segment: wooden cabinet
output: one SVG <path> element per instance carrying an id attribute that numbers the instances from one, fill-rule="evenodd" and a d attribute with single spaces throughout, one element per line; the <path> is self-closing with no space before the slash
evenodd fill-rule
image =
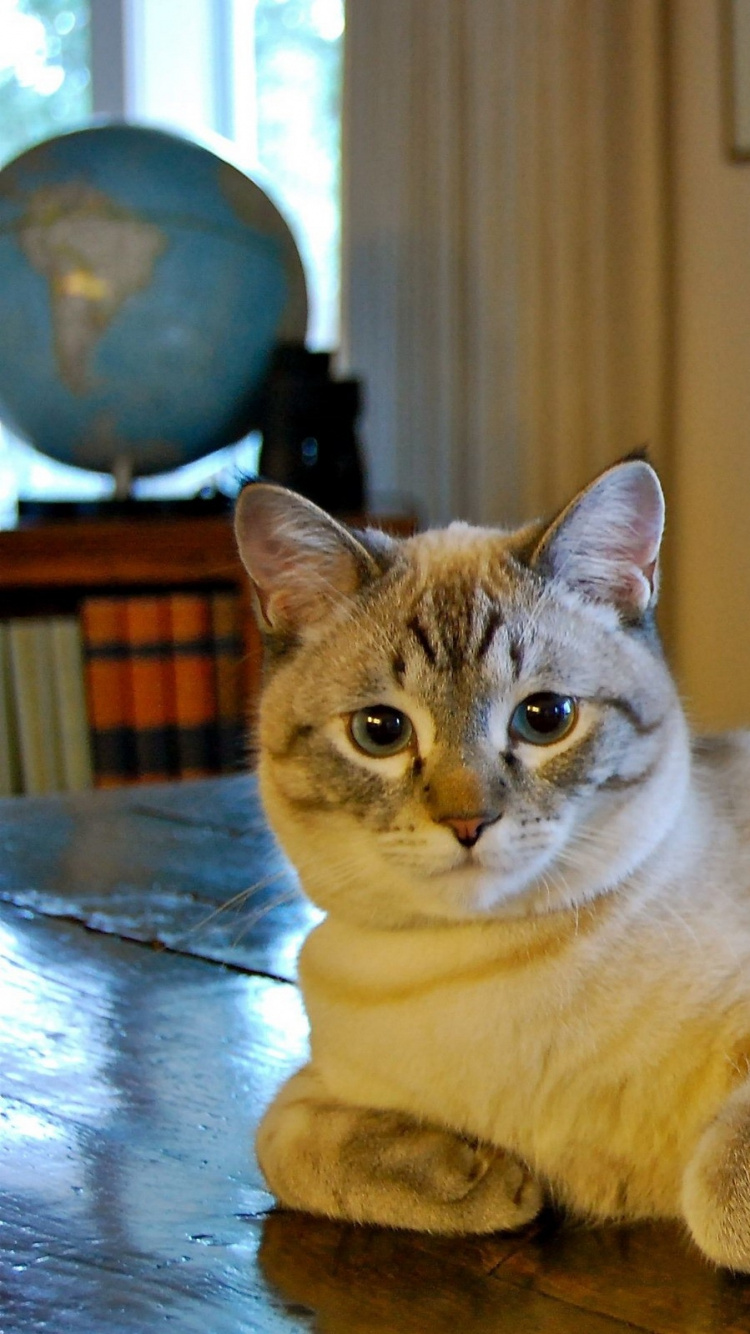
<path id="1" fill-rule="evenodd" d="M 197 584 L 240 581 L 241 569 L 229 516 L 211 516 L 202 519 L 162 518 L 65 521 L 36 524 L 0 534 L 0 590 L 15 588 L 46 588 L 148 586 L 186 583 Z"/>
<path id="2" fill-rule="evenodd" d="M 243 618 L 245 678 L 248 704 L 257 696 L 260 672 L 260 642 L 252 614 L 249 584 L 238 555 L 230 516 L 211 516 L 200 518 L 91 519 L 40 523 L 0 533 L 0 618 L 30 611 L 48 614 L 56 610 L 70 611 L 89 593 L 183 588 L 236 587 L 243 597 L 248 614 Z"/>
<path id="3" fill-rule="evenodd" d="M 166 517 L 41 522 L 0 533 L 0 619 L 31 610 L 47 614 L 57 610 L 71 610 L 90 592 L 234 586 L 241 594 L 247 613 L 243 619 L 245 676 L 248 708 L 258 696 L 261 660 L 260 641 L 252 613 L 249 583 L 237 552 L 230 516 Z M 415 523 L 408 518 L 365 519 L 400 535 L 414 531 Z"/>

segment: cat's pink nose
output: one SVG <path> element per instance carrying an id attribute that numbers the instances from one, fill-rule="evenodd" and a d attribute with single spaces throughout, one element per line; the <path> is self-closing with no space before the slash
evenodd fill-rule
<path id="1" fill-rule="evenodd" d="M 449 817 L 442 819 L 441 823 L 450 826 L 459 842 L 465 847 L 469 848 L 475 845 L 487 824 L 495 822 L 492 817 L 458 818 Z"/>

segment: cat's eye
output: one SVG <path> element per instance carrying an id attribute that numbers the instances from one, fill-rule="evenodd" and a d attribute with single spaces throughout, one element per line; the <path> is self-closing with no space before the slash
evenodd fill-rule
<path id="1" fill-rule="evenodd" d="M 516 707 L 510 722 L 510 734 L 516 739 L 538 746 L 550 745 L 564 738 L 574 727 L 578 717 L 578 707 L 576 701 L 571 697 L 550 692 L 540 692 L 529 697 Z"/>
<path id="2" fill-rule="evenodd" d="M 375 757 L 387 757 L 403 751 L 410 745 L 414 732 L 413 726 L 408 716 L 399 710 L 385 705 L 374 705 L 355 711 L 349 721 L 349 732 L 354 743 L 362 752 Z"/>

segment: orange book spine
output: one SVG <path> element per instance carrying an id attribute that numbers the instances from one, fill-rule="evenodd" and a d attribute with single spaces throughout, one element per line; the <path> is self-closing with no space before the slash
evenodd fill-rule
<path id="1" fill-rule="evenodd" d="M 176 714 L 174 680 L 172 669 L 172 648 L 170 598 L 166 595 L 128 597 L 125 603 L 125 633 L 129 651 L 128 663 L 130 695 L 129 721 L 134 733 L 138 779 L 142 782 L 162 781 L 178 774 L 176 738 Z"/>
<path id="2" fill-rule="evenodd" d="M 170 606 L 177 748 L 180 776 L 188 778 L 220 772 L 218 709 L 210 594 L 175 593 L 170 596 Z"/>
<path id="3" fill-rule="evenodd" d="M 118 597 L 92 597 L 84 600 L 80 610 L 81 627 L 84 650 L 86 694 L 91 736 L 95 786 L 100 787 L 114 786 L 132 779 L 137 769 L 132 725 L 128 660 L 129 656 L 125 619 L 125 599 Z"/>
<path id="4" fill-rule="evenodd" d="M 211 609 L 216 685 L 219 756 L 222 771 L 236 772 L 243 762 L 245 722 L 243 679 L 242 609 L 239 594 L 232 592 L 216 592 L 211 595 Z"/>

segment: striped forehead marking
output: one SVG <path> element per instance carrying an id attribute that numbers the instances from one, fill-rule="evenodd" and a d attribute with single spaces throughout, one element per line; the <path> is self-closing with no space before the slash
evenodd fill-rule
<path id="1" fill-rule="evenodd" d="M 424 626 L 415 614 L 407 623 L 407 630 L 409 630 L 431 665 L 435 665 L 437 660 L 437 653 Z"/>
<path id="2" fill-rule="evenodd" d="M 504 625 L 504 616 L 501 608 L 484 589 L 468 589 L 464 587 L 438 586 L 418 606 L 405 625 L 411 639 L 418 646 L 429 665 L 437 669 L 459 671 L 471 665 L 480 663 L 489 653 L 497 632 Z M 515 668 L 519 649 L 513 655 Z"/>
<path id="3" fill-rule="evenodd" d="M 476 654 L 476 661 L 479 662 L 486 656 L 490 648 L 496 632 L 503 623 L 503 619 L 502 614 L 499 608 L 493 607 L 490 611 L 481 634 Z"/>

